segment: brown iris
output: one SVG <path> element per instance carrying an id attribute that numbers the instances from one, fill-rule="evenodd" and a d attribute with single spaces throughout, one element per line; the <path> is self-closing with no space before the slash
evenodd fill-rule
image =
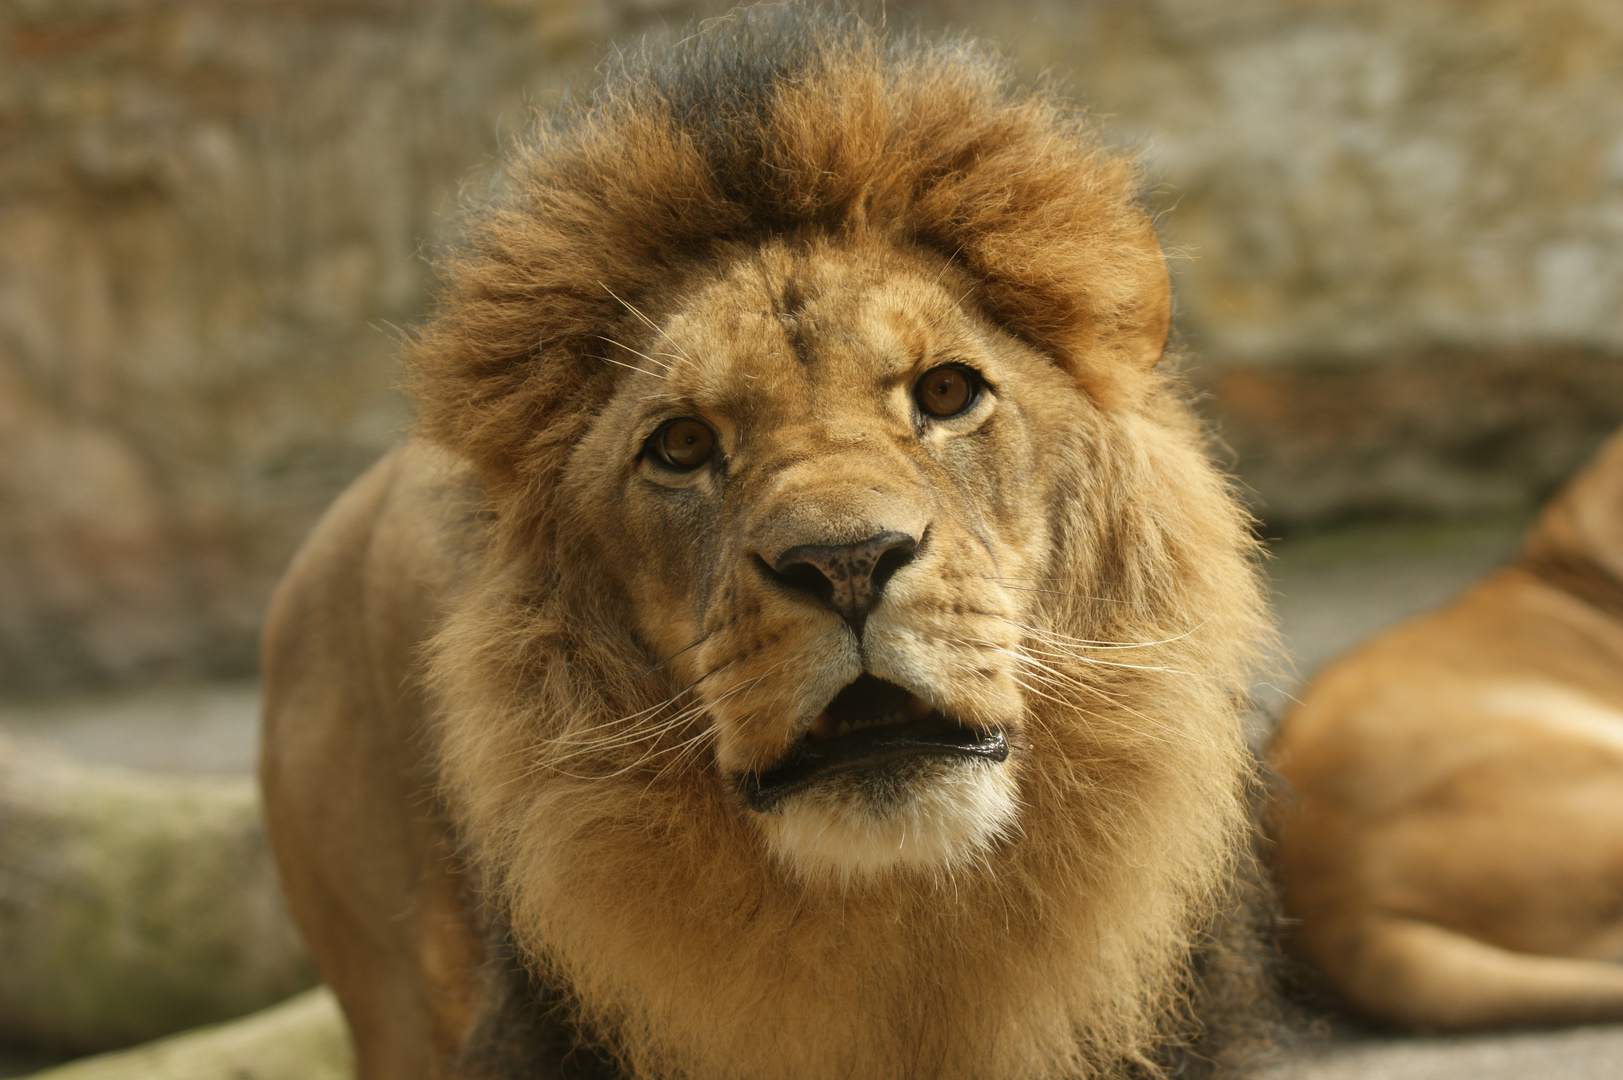
<path id="1" fill-rule="evenodd" d="M 714 435 L 707 426 L 697 420 L 683 419 L 670 422 L 658 431 L 652 441 L 655 452 L 665 465 L 680 470 L 691 470 L 704 463 L 711 455 L 714 444 Z"/>
<path id="2" fill-rule="evenodd" d="M 915 395 L 921 409 L 930 415 L 943 418 L 954 416 L 966 410 L 976 399 L 977 385 L 971 373 L 957 365 L 946 365 L 932 369 L 926 373 L 916 386 Z"/>

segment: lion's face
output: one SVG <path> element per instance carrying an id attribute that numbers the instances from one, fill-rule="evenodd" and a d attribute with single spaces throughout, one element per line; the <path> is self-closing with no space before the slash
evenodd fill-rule
<path id="1" fill-rule="evenodd" d="M 1024 702 L 1015 653 L 1051 540 L 1044 510 L 1052 496 L 1043 435 L 1063 428 L 1084 398 L 1065 373 L 972 312 L 961 278 L 918 256 L 867 246 L 800 251 L 770 247 L 700 285 L 636 341 L 604 343 L 613 361 L 642 369 L 628 374 L 578 450 L 570 495 L 614 559 L 642 647 L 703 704 L 678 722 L 711 734 L 714 768 L 778 855 L 806 874 L 865 875 L 894 865 L 937 866 L 979 852 L 1014 824 Z M 671 722 L 669 709 L 647 723 Z"/>

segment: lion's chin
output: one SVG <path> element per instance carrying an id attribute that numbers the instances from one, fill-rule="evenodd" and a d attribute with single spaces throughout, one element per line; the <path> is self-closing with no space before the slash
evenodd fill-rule
<path id="1" fill-rule="evenodd" d="M 754 814 L 774 855 L 798 877 L 817 882 L 855 883 L 900 871 L 946 872 L 977 861 L 1015 833 L 1018 817 L 1017 784 L 1010 764 L 996 761 L 931 759 L 915 762 L 887 777 L 883 784 L 854 780 L 833 780 L 786 798 L 770 813 Z"/>

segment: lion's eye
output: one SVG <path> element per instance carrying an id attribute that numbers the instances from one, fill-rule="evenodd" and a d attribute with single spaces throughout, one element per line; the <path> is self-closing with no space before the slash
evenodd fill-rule
<path id="1" fill-rule="evenodd" d="M 953 417 L 967 410 L 978 398 L 979 380 L 971 371 L 957 365 L 945 365 L 931 370 L 922 377 L 915 388 L 915 396 L 920 408 L 929 415 L 941 418 Z"/>
<path id="2" fill-rule="evenodd" d="M 666 424 L 656 433 L 651 441 L 652 448 L 662 462 L 672 468 L 685 471 L 694 469 L 703 464 L 711 455 L 714 445 L 714 435 L 706 425 L 696 420 L 680 419 Z"/>

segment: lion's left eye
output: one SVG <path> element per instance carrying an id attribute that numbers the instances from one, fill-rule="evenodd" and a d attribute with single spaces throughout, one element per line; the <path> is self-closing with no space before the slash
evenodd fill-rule
<path id="1" fill-rule="evenodd" d="M 690 419 L 680 419 L 668 423 L 658 430 L 650 441 L 652 450 L 662 463 L 671 468 L 683 471 L 695 469 L 710 458 L 714 445 L 714 435 L 710 428 L 701 422 Z"/>
<path id="2" fill-rule="evenodd" d="M 979 397 L 982 382 L 976 373 L 960 365 L 952 364 L 930 369 L 915 386 L 915 398 L 919 406 L 926 414 L 939 418 L 947 418 L 961 414 L 973 405 Z"/>

